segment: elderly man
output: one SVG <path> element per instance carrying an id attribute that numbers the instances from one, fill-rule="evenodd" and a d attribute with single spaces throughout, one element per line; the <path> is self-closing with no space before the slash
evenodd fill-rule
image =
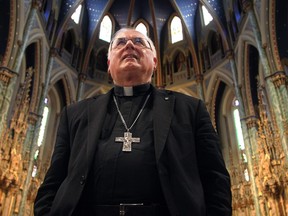
<path id="1" fill-rule="evenodd" d="M 51 165 L 39 190 L 35 202 L 35 215 L 80 215 L 110 216 L 114 215 L 161 216 L 175 215 L 188 216 L 226 216 L 231 215 L 231 205 L 230 178 L 225 166 L 220 149 L 219 140 L 210 121 L 209 115 L 202 101 L 176 92 L 155 89 L 151 84 L 151 78 L 156 68 L 157 62 L 155 47 L 149 38 L 134 29 L 127 28 L 117 31 L 109 47 L 108 60 L 109 71 L 115 86 L 106 94 L 94 97 L 66 107 L 62 113 Z"/>

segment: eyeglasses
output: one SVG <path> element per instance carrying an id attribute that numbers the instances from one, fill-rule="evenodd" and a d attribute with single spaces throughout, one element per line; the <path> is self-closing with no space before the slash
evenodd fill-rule
<path id="1" fill-rule="evenodd" d="M 130 38 L 121 37 L 123 38 L 118 38 L 114 39 L 111 43 L 111 49 L 120 49 L 124 47 L 127 43 L 130 39 L 131 40 L 135 47 L 142 48 L 147 48 L 152 50 L 151 45 L 147 39 L 142 38 L 138 37 Z"/>

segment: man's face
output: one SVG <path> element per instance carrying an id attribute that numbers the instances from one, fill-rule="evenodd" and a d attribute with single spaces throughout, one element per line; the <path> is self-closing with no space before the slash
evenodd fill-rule
<path id="1" fill-rule="evenodd" d="M 151 49 L 151 47 L 145 36 L 139 32 L 135 30 L 131 29 L 118 33 L 112 43 L 111 49 L 108 58 L 108 70 L 110 73 L 113 80 L 114 84 L 121 86 L 131 86 L 138 85 L 151 82 L 151 78 L 157 64 L 157 59 L 155 55 Z"/>

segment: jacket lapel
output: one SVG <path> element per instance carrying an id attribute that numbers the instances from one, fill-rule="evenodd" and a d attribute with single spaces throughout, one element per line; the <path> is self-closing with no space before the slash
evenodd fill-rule
<path id="1" fill-rule="evenodd" d="M 111 91 L 112 93 L 111 89 L 107 94 L 99 96 L 93 101 L 89 104 L 88 111 L 88 139 L 87 154 L 86 152 L 88 165 L 89 168 L 91 163 L 90 163 L 94 156 L 97 145 L 98 140 L 101 133 L 102 127 L 107 113 L 107 109 L 109 101 L 111 97 Z"/>
<path id="2" fill-rule="evenodd" d="M 154 89 L 153 113 L 154 138 L 155 151 L 156 157 L 156 161 L 158 162 L 165 145 L 171 123 L 175 100 L 175 96 L 171 94 L 169 94 L 165 91 L 161 91 Z"/>

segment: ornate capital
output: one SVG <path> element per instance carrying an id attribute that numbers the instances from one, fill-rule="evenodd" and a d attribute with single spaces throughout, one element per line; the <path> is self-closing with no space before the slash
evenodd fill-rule
<path id="1" fill-rule="evenodd" d="M 252 128 L 257 127 L 258 120 L 257 119 L 255 116 L 251 116 L 245 119 L 247 127 L 248 130 Z"/>
<path id="2" fill-rule="evenodd" d="M 271 79 L 274 84 L 276 88 L 278 88 L 283 85 L 286 85 L 288 78 L 283 71 L 278 71 L 276 72 L 270 76 L 268 77 L 266 77 L 266 79 L 268 78 L 272 78 Z"/>

